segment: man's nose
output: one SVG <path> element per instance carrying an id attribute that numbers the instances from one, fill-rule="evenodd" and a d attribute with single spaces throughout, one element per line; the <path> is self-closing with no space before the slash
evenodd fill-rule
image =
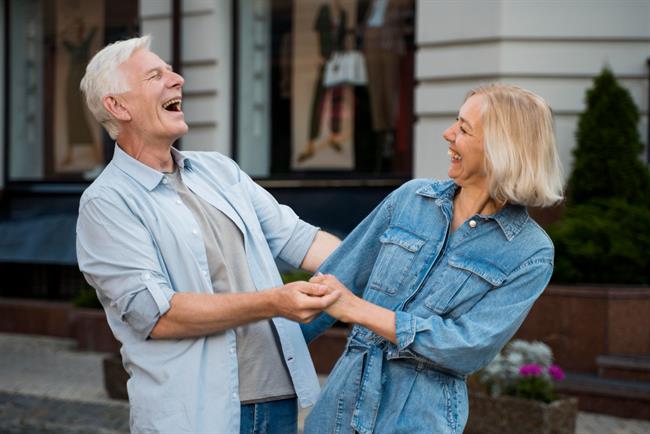
<path id="1" fill-rule="evenodd" d="M 182 87 L 184 83 L 184 78 L 179 74 L 175 72 L 171 72 L 171 78 L 169 79 L 169 83 L 170 87 Z"/>

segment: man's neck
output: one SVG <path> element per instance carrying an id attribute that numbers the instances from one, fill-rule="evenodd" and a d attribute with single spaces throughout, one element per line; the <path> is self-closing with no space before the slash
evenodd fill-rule
<path id="1" fill-rule="evenodd" d="M 122 150 L 133 158 L 154 169 L 161 172 L 172 172 L 174 169 L 174 161 L 171 152 L 171 147 L 174 142 L 161 142 L 137 140 L 132 137 L 118 137 L 118 144 Z"/>

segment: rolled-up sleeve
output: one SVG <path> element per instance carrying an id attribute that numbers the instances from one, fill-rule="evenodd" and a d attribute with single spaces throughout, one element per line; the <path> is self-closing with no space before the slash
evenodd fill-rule
<path id="1" fill-rule="evenodd" d="M 502 286 L 492 289 L 471 309 L 457 318 L 449 318 L 436 315 L 428 317 L 420 317 L 408 312 L 398 311 L 396 315 L 396 327 L 397 345 L 391 345 L 394 353 L 409 351 L 418 354 L 444 369 L 463 375 L 469 374 L 481 368 L 491 361 L 498 352 L 515 333 L 523 321 L 534 302 L 544 290 L 550 279 L 552 272 L 552 259 L 531 259 L 514 271 Z"/>
<path id="2" fill-rule="evenodd" d="M 148 231 L 134 215 L 117 204 L 105 199 L 96 198 L 82 201 L 77 224 L 77 256 L 80 269 L 91 286 L 96 289 L 105 308 L 114 310 L 117 316 L 131 327 L 143 338 L 147 338 L 159 317 L 165 314 L 170 307 L 170 300 L 174 292 L 161 269 L 154 243 Z"/>

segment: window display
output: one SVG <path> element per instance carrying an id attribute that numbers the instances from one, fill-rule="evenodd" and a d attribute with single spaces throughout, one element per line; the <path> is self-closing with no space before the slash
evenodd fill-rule
<path id="1" fill-rule="evenodd" d="M 264 26 L 271 42 L 267 55 L 267 68 L 257 74 L 268 77 L 270 101 L 266 104 L 270 142 L 244 140 L 245 132 L 238 137 L 238 155 L 261 155 L 253 174 L 260 177 L 336 177 L 353 175 L 377 177 L 410 176 L 413 120 L 413 37 L 414 5 L 412 0 L 257 0 L 269 13 L 257 21 L 246 18 L 248 12 L 243 6 L 239 6 L 239 59 L 249 58 L 251 49 L 246 43 L 250 25 Z M 241 85 L 237 100 L 240 109 L 238 122 L 240 131 L 250 124 L 250 118 L 240 117 L 247 107 L 254 107 L 255 102 L 246 96 Z M 251 169 L 246 158 L 238 158 L 244 170 Z M 246 66 L 240 60 L 241 80 L 246 76 Z"/>
<path id="2" fill-rule="evenodd" d="M 9 73 L 9 179 L 23 181 L 60 180 L 86 180 L 95 178 L 104 166 L 112 148 L 112 143 L 88 110 L 79 89 L 79 83 L 85 72 L 86 65 L 92 54 L 107 43 L 138 33 L 137 2 L 97 0 L 14 0 L 9 3 L 10 66 Z"/>

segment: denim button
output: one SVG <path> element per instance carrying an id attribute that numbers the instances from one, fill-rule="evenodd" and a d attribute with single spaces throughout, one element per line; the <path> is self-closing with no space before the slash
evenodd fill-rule
<path id="1" fill-rule="evenodd" d="M 469 225 L 471 228 L 475 228 L 477 226 L 477 222 L 475 220 L 471 220 L 469 221 Z"/>

